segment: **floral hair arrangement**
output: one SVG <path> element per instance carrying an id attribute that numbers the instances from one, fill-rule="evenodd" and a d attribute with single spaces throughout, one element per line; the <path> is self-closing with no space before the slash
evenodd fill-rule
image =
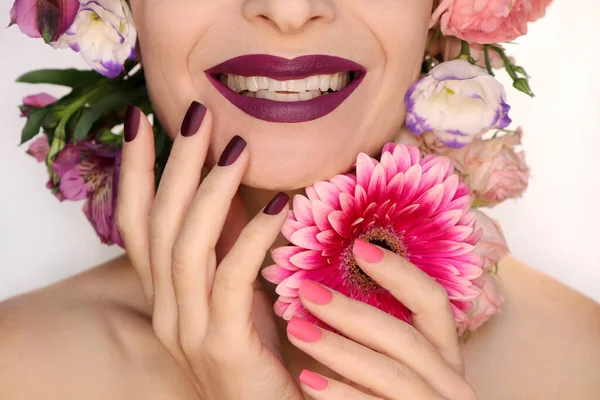
<path id="1" fill-rule="evenodd" d="M 503 44 L 527 33 L 528 24 L 543 16 L 551 0 L 441 0 L 433 12 L 421 79 L 414 83 L 406 94 L 406 128 L 395 143 L 385 144 L 378 159 L 360 153 L 352 171 L 306 188 L 306 195 L 297 195 L 282 231 L 290 245 L 272 250 L 273 265 L 263 270 L 263 276 L 277 286 L 276 314 L 288 320 L 294 315 L 315 320 L 301 305 L 297 291 L 303 279 L 315 280 L 409 322 L 411 312 L 358 268 L 351 249 L 356 238 L 372 242 L 404 256 L 446 288 L 460 335 L 474 331 L 502 308 L 503 300 L 495 281 L 498 260 L 509 252 L 500 225 L 480 210 L 523 195 L 530 174 L 521 147 L 522 129 L 510 130 L 509 106 L 503 86 L 494 78 L 496 69 L 505 69 L 517 90 L 533 96 L 526 71 L 507 55 Z M 94 71 L 64 70 L 37 70 L 19 77 L 18 82 L 53 84 L 71 88 L 70 93 L 59 99 L 44 93 L 25 97 L 20 113 L 28 119 L 22 131 L 21 143 L 32 141 L 27 152 L 45 165 L 49 173 L 48 187 L 60 200 L 85 201 L 83 210 L 103 243 L 123 245 L 114 221 L 126 105 L 135 104 L 147 114 L 153 114 L 141 65 L 135 60 L 137 36 L 130 9 L 126 0 L 16 0 L 10 12 L 10 25 L 17 24 L 23 33 L 57 48 L 69 48 L 79 53 Z M 170 150 L 170 140 L 154 117 L 156 155 L 155 178 L 159 181 Z"/>

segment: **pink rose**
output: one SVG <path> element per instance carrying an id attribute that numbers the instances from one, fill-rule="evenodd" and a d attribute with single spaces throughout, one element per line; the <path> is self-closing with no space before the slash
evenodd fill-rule
<path id="1" fill-rule="evenodd" d="M 492 43 L 509 42 L 527 33 L 527 23 L 542 15 L 550 0 L 443 0 L 432 15 L 431 26 L 435 25 L 439 20 L 443 35 L 454 36 L 471 43 L 488 44 Z"/>
<path id="2" fill-rule="evenodd" d="M 491 218 L 481 211 L 475 209 L 476 219 L 476 229 L 481 229 L 482 233 L 482 236 L 475 249 L 474 253 L 479 255 L 484 261 L 483 267 L 485 271 L 490 271 L 499 260 L 509 253 L 509 250 L 501 227 L 495 219 Z"/>
<path id="3" fill-rule="evenodd" d="M 472 140 L 470 144 L 461 149 L 453 149 L 443 154 L 453 161 L 457 170 L 463 177 L 473 192 L 475 203 L 479 205 L 493 206 L 505 200 L 520 197 L 527 187 L 529 178 L 529 170 L 525 162 L 523 151 L 517 149 L 521 145 L 522 131 L 518 130 L 515 134 L 507 134 L 494 139 L 484 140 L 479 138 Z"/>
<path id="4" fill-rule="evenodd" d="M 469 313 L 468 320 L 466 324 L 466 329 L 473 332 L 479 328 L 494 315 L 502 312 L 502 307 L 505 301 L 498 288 L 494 275 L 487 273 L 478 279 L 482 290 L 482 295 L 473 301 L 473 306 Z"/>
<path id="5" fill-rule="evenodd" d="M 10 11 L 10 25 L 17 24 L 22 32 L 31 37 L 38 38 L 43 37 L 46 42 L 56 41 L 70 26 L 73 22 L 80 6 L 80 0 L 15 0 L 12 8 Z"/>
<path id="6" fill-rule="evenodd" d="M 533 8 L 529 18 L 530 23 L 531 22 L 535 21 L 540 18 L 544 17 L 546 12 L 547 7 L 552 3 L 552 0 L 533 0 Z"/>

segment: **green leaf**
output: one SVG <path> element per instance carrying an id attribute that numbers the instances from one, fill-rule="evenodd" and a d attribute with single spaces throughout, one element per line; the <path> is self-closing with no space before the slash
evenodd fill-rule
<path id="1" fill-rule="evenodd" d="M 124 109 L 128 103 L 136 103 L 139 97 L 143 96 L 147 92 L 144 86 L 134 91 L 127 93 L 116 91 L 102 98 L 95 103 L 91 104 L 89 108 L 84 109 L 76 125 L 74 132 L 74 137 L 78 139 L 83 139 L 88 134 L 95 122 L 107 112 L 113 109 Z"/>
<path id="2" fill-rule="evenodd" d="M 28 116 L 27 121 L 22 131 L 21 140 L 21 144 L 25 143 L 30 140 L 40 132 L 41 125 L 46 115 L 50 110 L 43 108 L 34 111 Z"/>
<path id="3" fill-rule="evenodd" d="M 84 86 L 96 83 L 105 78 L 94 71 L 86 71 L 74 69 L 66 69 L 62 70 L 54 69 L 49 69 L 45 70 L 38 70 L 27 73 L 17 78 L 16 82 L 35 84 L 50 84 L 70 87 L 75 88 Z"/>

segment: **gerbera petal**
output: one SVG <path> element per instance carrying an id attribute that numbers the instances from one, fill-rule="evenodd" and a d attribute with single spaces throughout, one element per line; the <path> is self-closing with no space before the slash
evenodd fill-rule
<path id="1" fill-rule="evenodd" d="M 341 244 L 342 239 L 339 234 L 332 229 L 324 231 L 317 233 L 317 240 L 327 247 L 329 249 L 337 247 Z"/>
<path id="2" fill-rule="evenodd" d="M 282 227 L 281 231 L 284 237 L 290 242 L 293 235 L 296 231 L 297 231 L 301 229 L 306 228 L 306 225 L 293 219 L 287 218 Z"/>
<path id="3" fill-rule="evenodd" d="M 444 166 L 438 163 L 434 163 L 436 164 L 431 165 L 427 171 L 423 170 L 421 180 L 416 195 L 418 196 L 422 195 L 425 191 L 434 186 L 442 183 L 444 179 L 445 173 Z"/>
<path id="4" fill-rule="evenodd" d="M 307 226 L 314 225 L 314 219 L 312 213 L 312 209 L 310 200 L 306 197 L 302 195 L 295 195 L 293 199 L 293 208 L 295 217 L 297 221 Z"/>
<path id="5" fill-rule="evenodd" d="M 294 244 L 300 247 L 303 247 L 307 249 L 318 250 L 324 250 L 326 247 L 316 239 L 316 235 L 320 232 L 317 226 L 311 226 L 309 227 L 303 228 L 295 232 L 292 236 L 290 241 Z"/>
<path id="6" fill-rule="evenodd" d="M 462 216 L 462 211 L 458 210 L 451 210 L 440 214 L 424 223 L 417 226 L 410 231 L 410 235 L 417 236 L 419 241 L 423 241 L 439 237 L 446 233 L 450 229 L 455 226 Z"/>
<path id="7" fill-rule="evenodd" d="M 298 295 L 298 289 L 289 287 L 287 284 L 291 277 L 288 277 L 278 284 L 276 288 L 276 293 L 281 296 L 288 297 L 297 297 Z"/>
<path id="8" fill-rule="evenodd" d="M 348 214 L 341 211 L 335 211 L 330 213 L 328 217 L 330 224 L 337 234 L 344 238 L 350 239 L 351 233 L 350 228 L 351 222 L 348 218 Z"/>
<path id="9" fill-rule="evenodd" d="M 322 201 L 331 207 L 336 209 L 340 209 L 340 204 L 339 197 L 341 190 L 337 186 L 329 182 L 322 181 L 316 182 L 313 186 L 321 201 Z"/>
<path id="10" fill-rule="evenodd" d="M 273 310 L 275 315 L 281 318 L 289 307 L 290 303 L 283 302 L 279 299 L 277 299 L 274 304 L 273 306 Z"/>
<path id="11" fill-rule="evenodd" d="M 311 270 L 323 267 L 326 263 L 320 251 L 312 250 L 308 250 L 299 253 L 290 258 L 290 262 L 297 267 L 304 270 Z"/>
<path id="12" fill-rule="evenodd" d="M 356 169 L 357 183 L 365 188 L 367 188 L 376 165 L 378 165 L 371 157 L 364 153 L 360 153 L 357 158 Z"/>
<path id="13" fill-rule="evenodd" d="M 384 152 L 381 157 L 381 161 L 380 163 L 383 167 L 386 173 L 386 181 L 389 182 L 398 172 L 398 168 L 392 154 L 388 152 Z"/>
<path id="14" fill-rule="evenodd" d="M 262 276 L 268 281 L 275 284 L 279 284 L 280 283 L 287 278 L 291 276 L 294 272 L 287 269 L 283 268 L 276 264 L 264 268 L 261 272 Z"/>
<path id="15" fill-rule="evenodd" d="M 420 182 L 422 174 L 421 165 L 415 164 L 406 171 L 405 175 L 403 191 L 401 195 L 403 200 L 404 204 L 408 203 L 412 203 L 415 195 L 419 187 Z"/>
<path id="16" fill-rule="evenodd" d="M 320 199 L 314 187 L 310 186 L 310 187 L 305 188 L 306 197 L 310 200 L 312 201 L 315 200 L 320 200 Z"/>
<path id="17" fill-rule="evenodd" d="M 356 185 L 356 179 L 353 175 L 347 174 L 349 175 L 338 175 L 329 180 L 329 181 L 342 191 L 340 192 L 354 194 L 354 188 Z"/>
<path id="18" fill-rule="evenodd" d="M 305 250 L 295 246 L 284 246 L 276 248 L 271 251 L 271 256 L 274 262 L 281 267 L 287 269 L 291 271 L 295 271 L 299 268 L 293 264 L 290 260 L 293 256 Z"/>
<path id="19" fill-rule="evenodd" d="M 368 184 L 367 194 L 370 201 L 379 201 L 382 193 L 384 193 L 384 189 L 386 186 L 386 174 L 384 169 L 381 164 L 377 164 L 372 173 L 370 177 Z"/>
<path id="20" fill-rule="evenodd" d="M 328 220 L 329 214 L 334 211 L 334 208 L 322 201 L 314 200 L 313 202 L 312 200 L 313 217 L 315 221 L 316 226 L 322 231 L 326 230 L 331 229 L 331 225 Z"/>
<path id="21" fill-rule="evenodd" d="M 397 145 L 393 152 L 393 156 L 395 160 L 397 167 L 398 172 L 405 172 L 412 166 L 410 154 L 406 146 L 402 145 Z"/>
<path id="22" fill-rule="evenodd" d="M 354 198 L 351 194 L 347 193 L 341 193 L 339 197 L 340 205 L 343 212 L 352 216 L 355 216 L 355 207 L 356 203 Z"/>
<path id="23" fill-rule="evenodd" d="M 415 204 L 419 204 L 420 206 L 412 215 L 413 220 L 418 223 L 420 223 L 425 219 L 429 217 L 436 212 L 442 200 L 443 194 L 443 185 L 439 184 L 432 187 L 428 190 L 420 197 L 416 201 L 415 199 Z"/>

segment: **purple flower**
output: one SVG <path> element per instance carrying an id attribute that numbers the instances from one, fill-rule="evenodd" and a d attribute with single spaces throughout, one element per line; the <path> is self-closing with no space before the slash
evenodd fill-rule
<path id="1" fill-rule="evenodd" d="M 42 135 L 32 141 L 26 153 L 33 157 L 39 162 L 44 162 L 48 155 L 50 149 L 47 135 Z"/>
<path id="2" fill-rule="evenodd" d="M 511 107 L 506 103 L 506 97 L 504 89 L 500 83 L 485 70 L 464 60 L 454 60 L 439 64 L 428 75 L 411 86 L 405 97 L 405 101 L 407 109 L 406 120 L 406 125 L 411 132 L 417 136 L 430 131 L 447 146 L 453 148 L 462 148 L 478 135 L 492 129 L 503 129 L 511 123 L 508 113 Z"/>
<path id="3" fill-rule="evenodd" d="M 59 178 L 59 183 L 53 186 L 57 196 L 61 201 L 66 200 L 76 201 L 81 200 L 86 200 L 83 207 L 83 211 L 103 243 L 124 246 L 115 224 L 114 217 L 121 158 L 121 150 L 117 150 L 108 146 L 89 141 L 83 141 L 76 144 L 68 143 L 62 151 L 58 153 L 53 164 L 53 170 Z"/>
<path id="4" fill-rule="evenodd" d="M 47 43 L 58 39 L 72 24 L 76 16 L 80 6 L 79 0 L 15 0 L 12 8 L 10 12 L 10 25 L 17 24 L 22 32 L 31 37 L 38 38 L 43 37 Z"/>

